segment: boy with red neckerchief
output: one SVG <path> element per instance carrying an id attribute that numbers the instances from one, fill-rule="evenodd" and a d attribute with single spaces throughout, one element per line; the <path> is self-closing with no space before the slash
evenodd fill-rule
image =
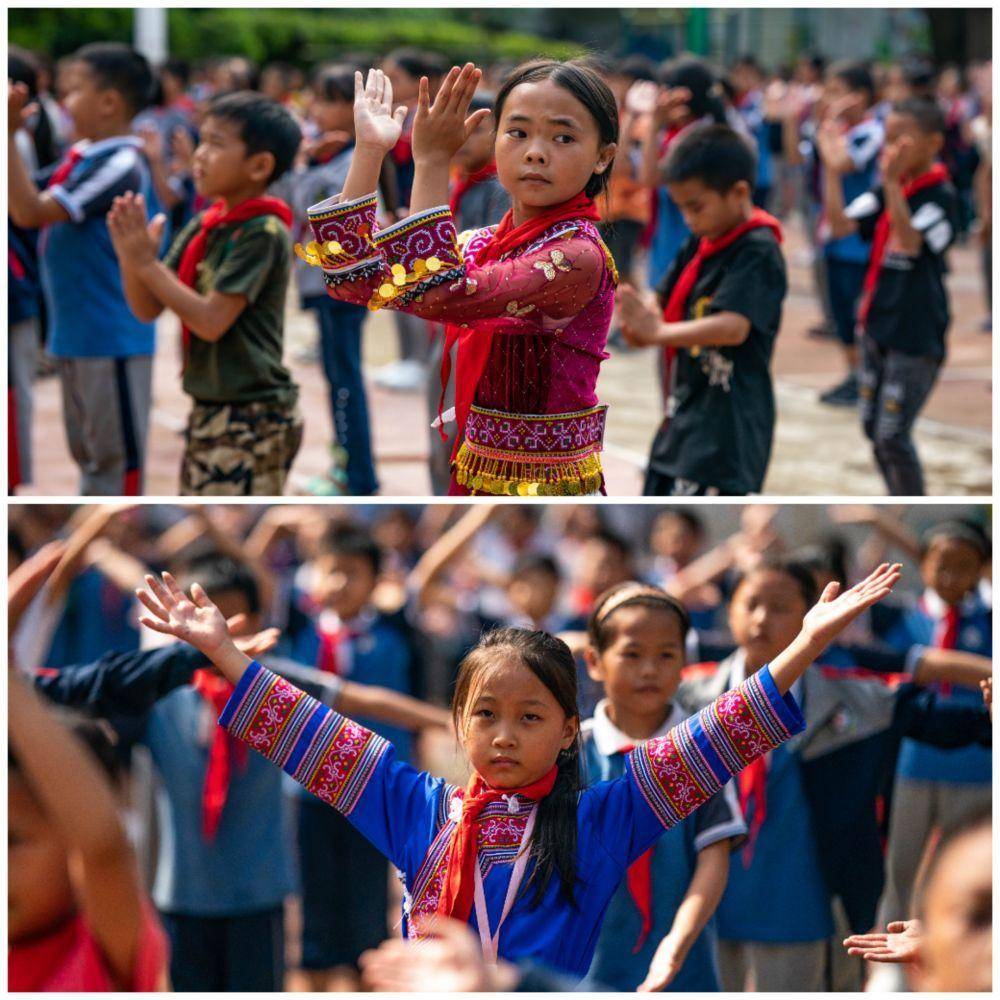
<path id="1" fill-rule="evenodd" d="M 209 107 L 193 162 L 196 190 L 213 203 L 181 230 L 162 263 L 156 259 L 156 234 L 162 231 L 162 218 L 146 227 L 141 199 L 129 195 L 116 199 L 107 221 L 121 268 L 129 308 L 140 318 L 151 322 L 166 308 L 177 314 L 183 326 L 183 389 L 193 398 L 179 492 L 189 495 L 280 495 L 302 438 L 302 420 L 297 407 L 298 389 L 282 362 L 284 306 L 291 266 L 291 209 L 280 199 L 265 196 L 266 188 L 290 168 L 302 138 L 299 127 L 287 109 L 257 94 L 244 91 L 219 98 Z"/>
<path id="2" fill-rule="evenodd" d="M 886 142 L 880 164 L 883 185 L 861 195 L 845 207 L 838 175 L 830 165 L 835 162 L 837 137 L 827 130 L 820 134 L 820 150 L 827 168 L 824 189 L 825 210 L 835 237 L 856 233 L 873 245 L 857 313 L 858 329 L 863 334 L 860 382 L 862 424 L 891 495 L 924 495 L 924 483 L 919 459 L 910 435 L 913 423 L 932 390 L 945 355 L 945 335 L 951 318 L 944 280 L 946 251 L 954 239 L 957 202 L 946 168 L 936 160 L 944 142 L 945 123 L 940 108 L 931 100 L 916 98 L 897 103 L 886 118 Z"/>
<path id="3" fill-rule="evenodd" d="M 752 204 L 756 157 L 747 140 L 725 125 L 695 128 L 677 141 L 664 165 L 664 181 L 692 233 L 676 258 L 659 292 L 659 304 L 644 300 L 632 286 L 622 285 L 618 294 L 625 340 L 637 346 L 658 346 L 664 350 L 664 394 L 666 415 L 654 439 L 644 487 L 644 495 L 739 495 L 761 491 L 771 450 L 775 412 L 770 362 L 787 285 L 779 222 Z"/>

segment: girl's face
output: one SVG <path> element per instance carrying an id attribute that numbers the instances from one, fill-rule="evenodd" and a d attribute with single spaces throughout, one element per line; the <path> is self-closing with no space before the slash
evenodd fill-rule
<path id="1" fill-rule="evenodd" d="M 941 859 L 933 878 L 926 888 L 923 912 L 924 935 L 919 960 L 911 969 L 911 985 L 922 992 L 951 993 L 990 991 L 992 975 L 992 835 L 987 825 L 955 840 Z"/>
<path id="2" fill-rule="evenodd" d="M 691 562 L 697 553 L 700 542 L 699 536 L 684 519 L 672 514 L 660 515 L 654 524 L 650 539 L 651 547 L 656 554 L 674 560 L 679 566 L 684 566 Z"/>
<path id="3" fill-rule="evenodd" d="M 615 154 L 616 144 L 602 144 L 596 122 L 585 106 L 567 90 L 549 79 L 517 85 L 507 97 L 498 126 L 495 150 L 499 180 L 515 203 L 527 208 L 540 210 L 566 201 L 582 192 L 593 173 L 604 173 Z"/>
<path id="4" fill-rule="evenodd" d="M 10 942 L 17 942 L 51 930 L 72 914 L 75 905 L 65 848 L 23 778 L 13 773 L 8 782 L 8 925 Z"/>
<path id="5" fill-rule="evenodd" d="M 312 120 L 322 132 L 339 131 L 348 131 L 353 132 L 353 104 L 348 101 L 335 98 L 331 99 L 318 95 L 311 101 L 309 113 Z"/>
<path id="6" fill-rule="evenodd" d="M 636 718 L 661 717 L 678 688 L 685 659 L 684 639 L 677 616 L 670 610 L 640 606 L 625 606 L 613 612 L 609 623 L 613 631 L 613 640 L 602 652 L 590 647 L 586 653 L 589 677 L 603 684 L 606 696 L 621 717 Z"/>
<path id="7" fill-rule="evenodd" d="M 552 611 L 557 599 L 559 590 L 559 580 L 543 569 L 532 569 L 512 579 L 507 589 L 508 600 L 518 612 L 525 615 L 534 622 L 542 622 Z"/>
<path id="8" fill-rule="evenodd" d="M 555 764 L 560 750 L 567 749 L 573 744 L 578 728 L 578 717 L 566 715 L 552 693 L 513 651 L 505 659 L 492 668 L 463 710 L 460 720 L 461 743 L 474 769 L 492 788 L 514 788 L 528 785 L 542 778 Z"/>
<path id="9" fill-rule="evenodd" d="M 780 570 L 760 569 L 751 573 L 743 579 L 733 596 L 729 608 L 729 624 L 735 642 L 745 652 L 747 671 L 755 671 L 773 659 L 794 640 L 801 628 L 804 615 L 808 609 L 796 581 Z"/>
<path id="10" fill-rule="evenodd" d="M 933 590 L 949 605 L 957 605 L 978 585 L 983 559 L 974 545 L 957 538 L 938 538 L 932 542 L 921 563 L 921 575 L 925 586 Z"/>

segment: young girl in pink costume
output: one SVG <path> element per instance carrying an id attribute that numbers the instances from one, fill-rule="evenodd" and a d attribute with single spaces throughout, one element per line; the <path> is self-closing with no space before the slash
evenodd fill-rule
<path id="1" fill-rule="evenodd" d="M 617 275 L 612 257 L 597 233 L 594 198 L 605 189 L 616 149 L 618 122 L 615 98 L 600 77 L 583 63 L 543 60 L 514 69 L 495 97 L 496 159 L 499 181 L 510 195 L 512 208 L 496 227 L 458 235 L 447 203 L 450 159 L 489 110 L 465 116 L 482 73 L 470 63 L 450 70 L 431 104 L 426 77 L 421 82 L 413 133 L 415 171 L 410 218 L 380 231 L 375 221 L 376 187 L 382 160 L 398 139 L 406 108 L 393 109 L 391 85 L 379 70 L 356 76 L 356 153 L 342 193 L 308 210 L 316 241 L 297 251 L 308 261 L 324 268 L 329 293 L 337 299 L 396 309 L 446 324 L 448 348 L 457 342 L 455 419 L 458 425 L 449 494 L 576 495 L 604 492 L 600 458 L 606 409 L 597 402 L 596 383 L 610 323 Z M 441 380 L 451 376 L 446 359 Z"/>

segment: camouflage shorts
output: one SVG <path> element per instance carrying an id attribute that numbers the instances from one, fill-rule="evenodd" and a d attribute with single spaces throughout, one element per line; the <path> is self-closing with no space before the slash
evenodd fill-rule
<path id="1" fill-rule="evenodd" d="M 283 494 L 286 477 L 302 442 L 303 422 L 297 406 L 262 402 L 245 404 L 194 404 L 185 434 L 186 446 L 182 462 L 180 491 L 182 495 L 223 496 L 278 496 Z"/>

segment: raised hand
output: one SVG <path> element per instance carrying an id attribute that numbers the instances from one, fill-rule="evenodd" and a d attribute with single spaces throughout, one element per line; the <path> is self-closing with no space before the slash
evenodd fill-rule
<path id="1" fill-rule="evenodd" d="M 8 94 L 8 135 L 13 136 L 24 124 L 37 107 L 35 103 L 30 102 L 29 90 L 26 84 L 9 81 Z"/>
<path id="2" fill-rule="evenodd" d="M 355 91 L 354 114 L 356 143 L 360 147 L 376 148 L 385 153 L 393 148 L 402 134 L 402 126 L 408 110 L 402 105 L 393 110 L 392 103 L 392 85 L 382 70 L 371 68 L 365 81 L 360 71 L 355 72 Z"/>
<path id="3" fill-rule="evenodd" d="M 825 646 L 834 640 L 838 634 L 868 608 L 886 597 L 892 590 L 901 575 L 901 565 L 884 563 L 864 580 L 838 596 L 840 584 L 832 581 L 824 590 L 819 601 L 805 616 L 802 627 L 802 634 L 815 644 Z"/>
<path id="4" fill-rule="evenodd" d="M 140 617 L 140 623 L 146 627 L 189 644 L 215 663 L 221 655 L 235 649 L 225 618 L 197 583 L 193 585 L 190 599 L 181 589 L 171 574 L 164 572 L 161 580 L 151 574 L 144 576 L 148 590 L 137 589 L 135 594 L 150 614 Z"/>
<path id="5" fill-rule="evenodd" d="M 843 943 L 850 956 L 860 957 L 869 962 L 897 964 L 909 964 L 917 961 L 922 937 L 922 928 L 919 920 L 915 920 L 891 922 L 887 926 L 887 933 L 875 933 L 849 936 Z"/>
<path id="6" fill-rule="evenodd" d="M 432 104 L 429 95 L 429 82 L 426 76 L 419 80 L 417 111 L 414 120 L 412 147 L 415 161 L 437 159 L 448 162 L 481 122 L 492 113 L 487 109 L 481 109 L 467 117 L 468 109 L 483 73 L 470 62 L 461 67 L 452 67 L 442 83 Z"/>
<path id="7" fill-rule="evenodd" d="M 145 202 L 142 195 L 127 191 L 124 195 L 115 197 L 106 218 L 108 230 L 113 246 L 121 264 L 132 267 L 141 267 L 156 261 L 167 218 L 162 213 L 147 222 Z"/>
<path id="8" fill-rule="evenodd" d="M 893 143 L 888 143 L 884 146 L 879 158 L 879 164 L 883 177 L 888 180 L 899 181 L 905 170 L 907 155 L 913 144 L 909 136 L 902 136 Z"/>
<path id="9" fill-rule="evenodd" d="M 60 540 L 47 543 L 31 556 L 24 560 L 8 578 L 8 634 L 12 635 L 16 629 L 24 612 L 52 574 L 66 551 L 66 543 Z"/>
<path id="10" fill-rule="evenodd" d="M 660 126 L 677 124 L 687 116 L 692 95 L 691 91 L 682 87 L 661 88 L 656 100 L 653 112 L 653 120 L 656 125 Z"/>

